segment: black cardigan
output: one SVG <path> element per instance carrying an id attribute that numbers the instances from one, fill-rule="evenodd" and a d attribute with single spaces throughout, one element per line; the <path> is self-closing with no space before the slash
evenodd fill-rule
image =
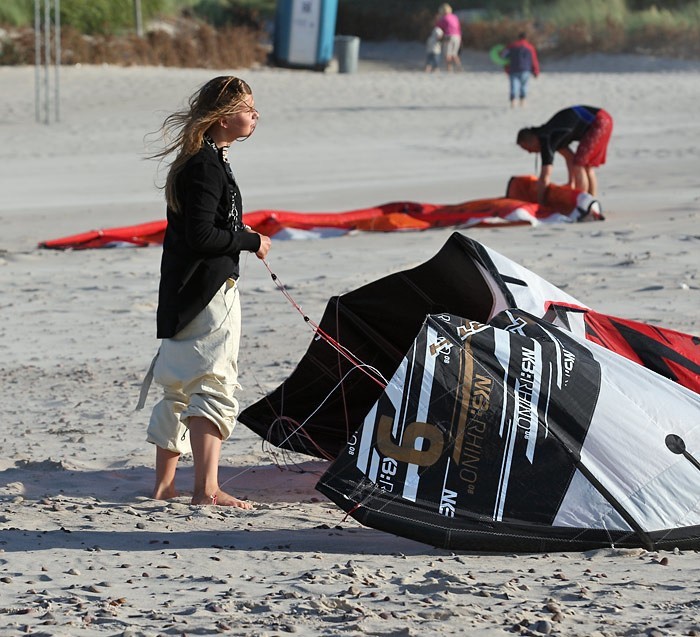
<path id="1" fill-rule="evenodd" d="M 239 275 L 239 255 L 241 251 L 257 252 L 261 246 L 259 234 L 231 228 L 236 226 L 230 218 L 232 191 L 239 217 L 242 213 L 242 201 L 240 192 L 232 174 L 228 173 L 214 149 L 205 143 L 201 150 L 188 160 L 175 181 L 180 213 L 167 209 L 167 225 L 163 246 L 157 317 L 157 339 L 173 337 L 207 306 L 217 291 L 229 277 L 237 279 Z"/>

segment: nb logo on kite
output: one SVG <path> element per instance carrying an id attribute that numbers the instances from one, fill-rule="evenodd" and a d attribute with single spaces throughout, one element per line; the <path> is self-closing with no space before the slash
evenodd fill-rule
<path id="1" fill-rule="evenodd" d="M 444 337 L 439 339 L 436 343 L 431 344 L 429 347 L 430 354 L 434 357 L 440 354 L 446 356 L 446 361 L 444 362 L 449 362 L 449 355 L 453 346 L 453 344 Z"/>
<path id="2" fill-rule="evenodd" d="M 469 337 L 487 328 L 488 326 L 482 323 L 475 321 L 470 321 L 465 324 L 458 326 L 457 329 L 458 335 L 462 341 L 466 340 Z"/>
<path id="3" fill-rule="evenodd" d="M 441 337 L 434 343 L 429 346 L 430 354 L 434 357 L 440 354 L 444 356 L 444 363 L 450 363 L 449 355 L 454 344 L 444 337 Z M 457 334 L 460 340 L 464 341 L 469 337 L 489 327 L 477 321 L 470 321 L 465 324 L 457 326 Z"/>
<path id="4" fill-rule="evenodd" d="M 505 327 L 504 329 L 509 332 L 515 332 L 521 335 L 525 335 L 523 328 L 527 325 L 526 321 L 521 317 L 512 317 L 511 324 Z"/>

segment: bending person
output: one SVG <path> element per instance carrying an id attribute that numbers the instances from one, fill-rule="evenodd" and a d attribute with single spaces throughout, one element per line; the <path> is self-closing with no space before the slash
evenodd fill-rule
<path id="1" fill-rule="evenodd" d="M 546 190 L 551 181 L 553 161 L 556 151 L 566 159 L 568 174 L 568 185 L 596 196 L 598 189 L 597 180 L 594 169 L 605 163 L 608 143 L 612 132 L 613 120 L 609 113 L 601 108 L 589 106 L 572 106 L 556 113 L 551 119 L 541 126 L 520 129 L 515 143 L 528 152 L 537 152 L 541 154 L 542 165 L 538 181 L 538 202 L 543 203 Z M 579 142 L 575 152 L 570 147 L 571 142 Z"/>

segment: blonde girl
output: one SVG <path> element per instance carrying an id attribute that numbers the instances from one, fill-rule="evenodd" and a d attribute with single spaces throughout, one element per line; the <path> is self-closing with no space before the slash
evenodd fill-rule
<path id="1" fill-rule="evenodd" d="M 250 504 L 223 491 L 219 486 L 218 469 L 222 442 L 232 434 L 238 412 L 238 402 L 234 395 L 239 387 L 237 362 L 241 325 L 239 290 L 236 283 L 239 276 L 239 256 L 242 251 L 252 252 L 263 260 L 272 246 L 269 237 L 254 232 L 242 224 L 242 196 L 226 156 L 234 141 L 248 139 L 255 130 L 259 116 L 250 86 L 238 77 L 220 76 L 209 81 L 190 98 L 188 107 L 165 118 L 162 129 L 167 142 L 158 159 L 174 155 L 164 187 L 167 206 L 167 225 L 162 252 L 157 317 L 157 336 L 162 342 L 142 388 L 141 407 L 152 378 L 164 389 L 162 399 L 154 406 L 147 432 L 147 440 L 156 446 L 154 499 L 166 499 L 176 496 L 175 473 L 180 454 L 192 451 L 194 467 L 193 504 L 218 505 L 251 508 Z"/>

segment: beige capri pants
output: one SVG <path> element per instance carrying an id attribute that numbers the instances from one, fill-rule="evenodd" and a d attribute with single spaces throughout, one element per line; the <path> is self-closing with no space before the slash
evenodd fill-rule
<path id="1" fill-rule="evenodd" d="M 184 328 L 172 338 L 163 339 L 142 387 L 140 403 L 142 407 L 152 377 L 163 389 L 163 397 L 153 408 L 147 431 L 147 441 L 172 452 L 189 453 L 191 449 L 187 426 L 188 417 L 199 416 L 208 419 L 218 428 L 223 440 L 231 436 L 240 407 L 234 395 L 239 388 L 237 363 L 241 330 L 241 318 L 240 299 L 235 280 L 228 279 L 205 308 Z"/>
<path id="2" fill-rule="evenodd" d="M 458 56 L 461 43 L 461 35 L 449 35 L 443 42 L 443 54 L 447 57 L 454 57 Z"/>

